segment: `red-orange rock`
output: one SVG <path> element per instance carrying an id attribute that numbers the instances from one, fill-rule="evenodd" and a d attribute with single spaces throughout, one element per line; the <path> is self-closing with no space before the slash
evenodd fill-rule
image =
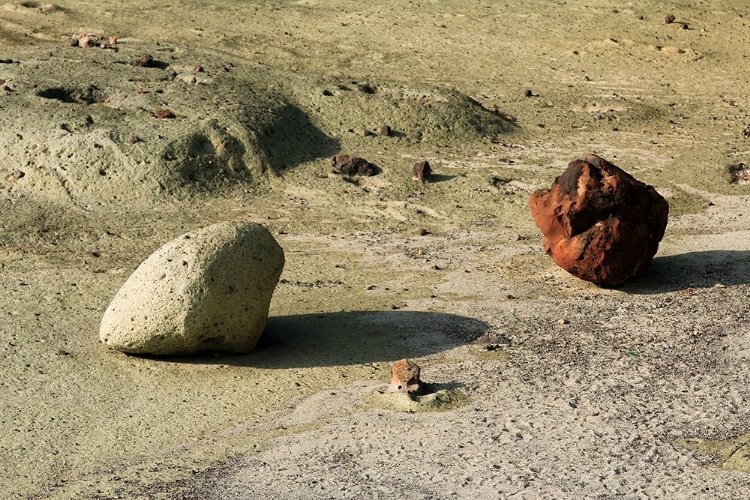
<path id="1" fill-rule="evenodd" d="M 420 367 L 415 363 L 406 359 L 403 359 L 396 362 L 392 368 L 392 378 L 387 392 L 417 393 L 422 387 L 422 383 L 420 379 Z"/>
<path id="2" fill-rule="evenodd" d="M 558 265 L 579 278 L 604 286 L 618 285 L 632 276 L 643 275 L 657 250 L 666 228 L 669 206 L 665 199 L 651 186 L 639 181 L 618 167 L 595 155 L 588 155 L 586 159 L 571 162 L 565 172 L 555 180 L 551 189 L 534 191 L 530 199 L 531 211 L 537 225 L 545 236 L 544 249 Z"/>

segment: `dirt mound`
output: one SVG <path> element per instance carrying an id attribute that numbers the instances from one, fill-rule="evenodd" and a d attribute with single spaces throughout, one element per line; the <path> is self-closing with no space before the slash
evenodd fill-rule
<path id="1" fill-rule="evenodd" d="M 360 134 L 365 130 L 381 130 L 385 124 L 389 127 L 388 136 L 400 137 L 413 141 L 443 144 L 447 143 L 472 142 L 494 137 L 514 129 L 514 124 L 501 112 L 484 108 L 480 103 L 466 95 L 454 90 L 437 88 L 413 83 L 405 84 L 362 82 L 355 80 L 332 79 L 314 86 L 311 92 L 297 93 L 297 98 L 301 106 L 310 105 L 325 121 L 330 123 L 328 130 L 332 133 L 343 134 L 350 132 Z"/>
<path id="2" fill-rule="evenodd" d="M 53 201 L 72 202 L 86 208 L 122 202 L 155 201 L 166 196 L 182 198 L 203 194 L 215 194 L 232 185 L 255 182 L 270 171 L 279 171 L 302 160 L 331 154 L 336 144 L 313 125 L 302 111 L 272 88 L 272 77 L 247 64 L 237 65 L 214 54 L 179 50 L 160 50 L 153 55 L 160 64 L 154 67 L 138 67 L 142 47 L 127 47 L 116 50 L 65 48 L 47 54 L 18 57 L 19 64 L 3 65 L 6 91 L 1 96 L 0 145 L 4 159 L 0 168 L 0 189 Z M 16 169 L 24 173 L 22 177 L 7 175 Z M 204 71 L 194 70 L 200 63 Z"/>
<path id="3" fill-rule="evenodd" d="M 451 90 L 384 85 L 322 82 L 267 70 L 251 62 L 205 51 L 125 43 L 86 48 L 60 46 L 51 52 L 20 52 L 15 61 L 3 65 L 3 86 L 0 95 L 0 145 L 4 160 L 0 167 L 0 189 L 11 194 L 38 197 L 54 202 L 73 203 L 91 211 L 99 205 L 145 203 L 226 193 L 231 187 L 254 185 L 271 175 L 311 160 L 336 154 L 340 149 L 339 137 L 352 136 L 347 131 L 390 124 L 394 138 L 403 138 L 408 143 L 465 143 L 493 137 L 512 127 L 501 114 L 487 110 L 471 98 Z M 150 65 L 140 64 L 147 55 Z"/>

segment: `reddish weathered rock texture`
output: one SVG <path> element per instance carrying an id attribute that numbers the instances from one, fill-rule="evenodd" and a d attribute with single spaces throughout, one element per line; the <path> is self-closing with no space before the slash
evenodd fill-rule
<path id="1" fill-rule="evenodd" d="M 666 229 L 669 207 L 665 199 L 651 186 L 645 184 L 611 163 L 595 155 L 588 155 L 586 159 L 571 162 L 565 172 L 555 180 L 551 189 L 539 190 L 533 193 L 530 200 L 532 214 L 537 225 L 545 236 L 544 249 L 558 265 L 575 276 L 602 286 L 613 286 L 644 273 L 656 252 Z"/>

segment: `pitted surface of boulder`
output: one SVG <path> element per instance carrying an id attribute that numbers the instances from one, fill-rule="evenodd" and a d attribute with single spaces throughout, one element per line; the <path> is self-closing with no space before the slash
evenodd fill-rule
<path id="1" fill-rule="evenodd" d="M 403 359 L 398 361 L 393 365 L 391 382 L 387 392 L 414 393 L 419 392 L 422 387 L 422 383 L 420 379 L 420 367 L 415 363 L 407 359 Z"/>
<path id="2" fill-rule="evenodd" d="M 126 353 L 165 355 L 181 355 L 205 352 L 246 353 L 254 348 L 266 325 L 270 301 L 284 265 L 284 252 L 264 226 L 247 222 L 224 222 L 182 235 L 161 247 L 139 266 L 118 292 L 103 316 L 99 337 L 106 346 Z"/>
<path id="3" fill-rule="evenodd" d="M 586 159 L 571 162 L 565 172 L 555 180 L 551 189 L 539 190 L 531 195 L 530 204 L 534 220 L 545 236 L 544 249 L 558 265 L 575 276 L 602 286 L 615 286 L 634 276 L 642 275 L 647 269 L 665 232 L 669 208 L 668 203 L 653 187 L 637 180 L 621 169 L 596 155 L 588 155 Z"/>

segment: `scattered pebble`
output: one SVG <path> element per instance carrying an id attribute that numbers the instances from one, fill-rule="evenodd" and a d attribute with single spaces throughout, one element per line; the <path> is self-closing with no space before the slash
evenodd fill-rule
<path id="1" fill-rule="evenodd" d="M 670 24 L 674 22 L 676 18 L 675 17 L 673 14 L 668 14 L 665 18 L 664 22 L 666 23 L 664 24 Z"/>
<path id="2" fill-rule="evenodd" d="M 144 53 L 140 56 L 138 63 L 138 66 L 143 67 L 153 67 L 155 66 L 155 62 L 153 56 L 149 55 L 151 54 Z"/>
<path id="3" fill-rule="evenodd" d="M 11 174 L 12 178 L 13 178 L 17 180 L 22 178 L 25 176 L 25 172 L 21 171 L 22 170 L 14 169 Z"/>
<path id="4" fill-rule="evenodd" d="M 205 71 L 203 67 L 200 65 L 198 65 L 194 67 L 193 71 L 197 73 L 202 73 Z"/>
<path id="5" fill-rule="evenodd" d="M 392 130 L 390 126 L 388 125 L 383 125 L 380 130 L 380 135 L 386 137 L 391 136 L 392 132 Z"/>
<path id="6" fill-rule="evenodd" d="M 142 141 L 142 140 L 140 137 L 133 135 L 129 137 L 128 142 L 130 145 L 135 144 Z"/>
<path id="7" fill-rule="evenodd" d="M 429 234 L 429 233 L 426 229 L 422 228 L 420 228 L 414 233 L 418 236 L 424 236 Z"/>
<path id="8" fill-rule="evenodd" d="M 332 162 L 334 169 L 339 172 L 348 175 L 368 177 L 376 174 L 376 167 L 365 159 L 353 156 L 343 154 L 332 157 Z"/>
<path id="9" fill-rule="evenodd" d="M 556 323 L 561 325 L 565 325 L 570 323 L 569 320 L 568 320 L 564 318 L 559 318 L 556 322 Z"/>
<path id="10" fill-rule="evenodd" d="M 741 135 L 742 138 L 750 138 L 750 124 L 743 129 L 743 130 L 740 135 Z M 0 81 L 0 84 L 4 83 L 4 81 Z"/>
<path id="11" fill-rule="evenodd" d="M 524 94 L 524 96 L 528 98 L 530 97 L 534 97 L 534 95 L 531 89 L 527 89 Z"/>
<path id="12" fill-rule="evenodd" d="M 176 116 L 171 110 L 165 109 L 157 109 L 159 110 L 154 110 L 152 113 L 154 117 L 161 119 L 172 119 L 176 118 Z"/>
<path id="13" fill-rule="evenodd" d="M 426 161 L 416 162 L 413 168 L 413 180 L 424 183 L 430 182 L 431 178 L 431 169 L 430 164 Z"/>
<path id="14" fill-rule="evenodd" d="M 98 37 L 94 35 L 84 35 L 78 39 L 78 43 L 77 46 L 83 48 L 92 47 L 96 45 L 98 41 Z"/>
<path id="15" fill-rule="evenodd" d="M 373 132 L 367 129 L 364 129 L 362 135 L 365 137 L 374 136 L 377 135 Z"/>

